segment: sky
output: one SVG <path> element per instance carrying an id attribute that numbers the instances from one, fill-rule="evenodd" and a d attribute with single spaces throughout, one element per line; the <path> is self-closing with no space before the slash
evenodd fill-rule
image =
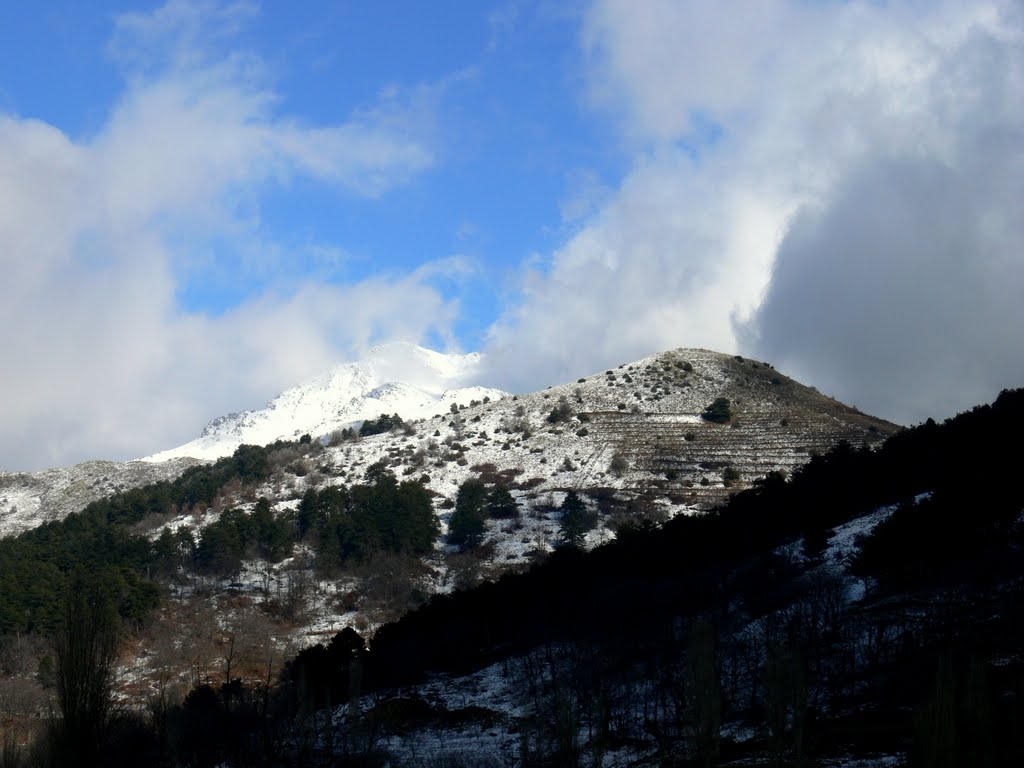
<path id="1" fill-rule="evenodd" d="M 702 347 L 761 359 L 838 399 L 902 424 L 948 416 L 1024 383 L 1024 12 L 1016 0 L 733 0 L 407 1 L 353 2 L 53 2 L 0 8 L 0 469 L 22 471 L 98 458 L 135 458 L 188 441 L 217 415 L 260 406 L 282 390 L 393 339 L 485 356 L 481 384 L 519 391 L 539 389 L 672 347 Z"/>

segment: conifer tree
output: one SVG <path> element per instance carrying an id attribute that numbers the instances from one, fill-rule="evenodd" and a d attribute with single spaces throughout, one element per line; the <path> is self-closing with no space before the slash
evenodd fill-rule
<path id="1" fill-rule="evenodd" d="M 563 540 L 566 544 L 578 547 L 582 545 L 586 532 L 589 528 L 587 510 L 584 503 L 574 491 L 569 491 L 566 496 L 560 508 L 562 515 L 560 526 L 560 532 Z"/>
<path id="2" fill-rule="evenodd" d="M 519 509 L 516 500 L 506 488 L 497 485 L 490 493 L 487 500 L 487 510 L 491 518 L 505 519 L 503 518 L 517 518 L 519 515 Z"/>
<path id="3" fill-rule="evenodd" d="M 482 541 L 484 530 L 484 507 L 487 496 L 486 487 L 482 481 L 476 478 L 470 478 L 461 485 L 457 494 L 455 508 L 449 523 L 448 542 L 464 548 L 473 548 Z"/>

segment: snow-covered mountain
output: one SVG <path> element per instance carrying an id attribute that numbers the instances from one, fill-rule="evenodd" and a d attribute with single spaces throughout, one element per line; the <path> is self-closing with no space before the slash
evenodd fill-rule
<path id="1" fill-rule="evenodd" d="M 397 413 L 408 421 L 423 419 L 410 433 L 400 430 L 326 447 L 301 464 L 317 470 L 293 476 L 295 467 L 285 467 L 256 492 L 284 510 L 306 489 L 320 484 L 361 482 L 367 468 L 383 459 L 400 478 L 415 477 L 437 496 L 440 523 L 447 524 L 447 510 L 461 483 L 472 476 L 502 477 L 524 504 L 556 505 L 566 490 L 612 492 L 619 503 L 671 515 L 686 509 L 706 509 L 771 471 L 789 472 L 843 439 L 854 445 L 876 443 L 897 429 L 803 386 L 765 363 L 699 349 L 675 349 L 541 391 L 508 396 L 497 390 L 470 385 L 481 371 L 478 355 L 445 355 L 407 344 L 394 344 L 374 349 L 363 362 L 346 364 L 278 396 L 266 408 L 218 418 L 194 441 L 136 462 L 94 462 L 38 473 L 0 473 L 0 535 L 12 534 L 63 517 L 106 495 L 160 480 L 173 480 L 189 466 L 233 453 L 239 444 L 265 445 L 278 439 L 295 440 L 307 433 L 316 438 L 382 413 Z M 538 547 L 535 538 L 549 542 L 556 526 L 550 519 L 523 516 L 546 530 L 498 538 L 524 551 L 496 549 L 504 559 Z M 733 417 L 727 425 L 702 419 L 703 410 L 720 396 L 730 400 Z M 555 408 L 566 411 L 560 419 L 550 419 Z"/>
<path id="2" fill-rule="evenodd" d="M 230 455 L 242 444 L 266 445 L 276 440 L 294 440 L 305 434 L 318 438 L 382 414 L 398 414 L 406 421 L 448 412 L 452 405 L 467 405 L 474 401 L 497 400 L 507 395 L 504 391 L 474 385 L 480 371 L 480 354 L 444 354 L 407 343 L 398 342 L 374 347 L 363 361 L 341 364 L 328 372 L 282 393 L 261 409 L 229 414 L 213 420 L 197 438 L 183 445 L 145 457 L 144 461 L 158 462 L 181 457 L 190 457 L 210 460 Z"/>

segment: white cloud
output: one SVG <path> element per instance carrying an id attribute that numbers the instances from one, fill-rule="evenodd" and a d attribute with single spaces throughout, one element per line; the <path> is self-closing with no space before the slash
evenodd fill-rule
<path id="1" fill-rule="evenodd" d="M 0 469 L 21 469 L 104 456 L 122 458 L 143 455 L 192 437 L 206 418 L 249 405 L 259 405 L 281 389 L 381 339 L 447 334 L 455 310 L 431 283 L 433 274 L 387 275 L 345 285 L 295 280 L 280 293 L 260 296 L 218 316 L 187 314 L 177 299 L 182 271 L 196 268 L 196 247 L 216 239 L 219 248 L 244 254 L 266 233 L 259 227 L 259 204 L 268 187 L 302 175 L 373 198 L 428 168 L 434 160 L 429 139 L 430 94 L 391 92 L 338 125 L 312 125 L 281 112 L 254 56 L 217 56 L 217 49 L 252 8 L 174 2 L 151 14 L 122 17 L 112 49 L 129 70 L 128 86 L 99 133 L 74 140 L 52 125 L 13 115 L 0 116 L 0 346 L 4 371 L 0 392 Z M 308 259 L 321 259 L 327 244 L 314 244 Z"/>
<path id="2" fill-rule="evenodd" d="M 1002 340 L 1021 320 L 1010 292 L 985 289 L 997 273 L 1019 283 L 1022 236 L 1019 209 L 1022 169 L 1022 20 L 1017 6 L 1008 2 L 805 3 L 794 0 L 752 0 L 736 3 L 598 0 L 587 13 L 582 36 L 592 106 L 619 123 L 635 161 L 614 195 L 572 238 L 524 281 L 522 300 L 491 330 L 492 363 L 497 370 L 525 372 L 505 383 L 538 386 L 671 346 L 702 346 L 768 356 L 814 383 L 892 418 L 911 420 L 927 409 L 943 415 L 1001 386 L 1019 385 L 1024 369 L 1001 360 L 995 344 L 972 344 L 979 335 Z M 931 349 L 938 338 L 966 325 L 972 331 L 952 336 L 970 348 L 971 385 L 954 368 L 922 364 L 923 354 L 893 355 L 873 367 L 855 364 L 872 346 L 903 337 L 902 349 Z M 959 302 L 928 302 L 926 291 L 911 303 L 931 320 L 906 316 L 907 289 L 956 284 L 967 294 Z M 841 333 L 857 320 L 856 307 L 877 320 L 860 333 Z M 902 292 L 884 290 L 893 273 L 900 275 Z M 926 231 L 930 216 L 940 216 L 943 226 Z M 900 388 L 917 393 L 917 402 L 897 393 Z"/>

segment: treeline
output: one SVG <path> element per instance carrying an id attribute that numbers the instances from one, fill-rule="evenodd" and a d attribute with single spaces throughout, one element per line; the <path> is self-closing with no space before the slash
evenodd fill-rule
<path id="1" fill-rule="evenodd" d="M 55 628 L 69 576 L 73 574 L 117 607 L 122 617 L 136 622 L 158 603 L 159 589 L 149 577 L 162 560 L 147 538 L 131 533 L 131 528 L 150 514 L 181 512 L 197 506 L 208 506 L 230 482 L 253 483 L 266 479 L 271 473 L 271 452 L 294 444 L 279 442 L 266 447 L 241 445 L 234 454 L 212 464 L 189 468 L 179 478 L 125 491 L 95 502 L 60 521 L 49 522 L 13 538 L 0 539 L 0 622 L 0 634 L 39 631 L 48 634 Z"/>
<path id="2" fill-rule="evenodd" d="M 267 499 L 259 497 L 249 511 L 229 507 L 196 535 L 188 528 L 164 529 L 154 542 L 132 530 L 152 514 L 170 515 L 208 507 L 230 487 L 236 490 L 264 481 L 272 474 L 277 453 L 283 449 L 300 450 L 299 444 L 278 442 L 265 447 L 242 445 L 233 455 L 206 466 L 192 467 L 177 479 L 130 490 L 90 504 L 82 511 L 0 542 L 0 635 L 36 631 L 49 635 L 56 627 L 68 580 L 72 575 L 94 588 L 97 597 L 114 605 L 124 620 L 139 622 L 159 603 L 158 578 L 172 576 L 182 568 L 209 575 L 235 574 L 244 559 L 259 557 L 276 562 L 289 555 L 297 542 L 304 541 L 315 550 L 319 569 L 329 571 L 371 557 L 378 552 L 418 555 L 430 551 L 438 530 L 430 494 L 419 482 L 398 482 L 382 463 L 368 469 L 366 484 L 307 491 L 295 513 L 274 514 Z"/>
<path id="3" fill-rule="evenodd" d="M 430 492 L 420 483 L 413 481 L 398 482 L 382 461 L 368 468 L 366 475 L 368 483 L 349 487 L 339 486 L 307 490 L 297 510 L 296 536 L 315 546 L 318 569 L 329 570 L 342 566 L 352 560 L 365 560 L 377 552 L 388 552 L 396 554 L 422 555 L 432 550 L 434 540 L 439 532 Z"/>

